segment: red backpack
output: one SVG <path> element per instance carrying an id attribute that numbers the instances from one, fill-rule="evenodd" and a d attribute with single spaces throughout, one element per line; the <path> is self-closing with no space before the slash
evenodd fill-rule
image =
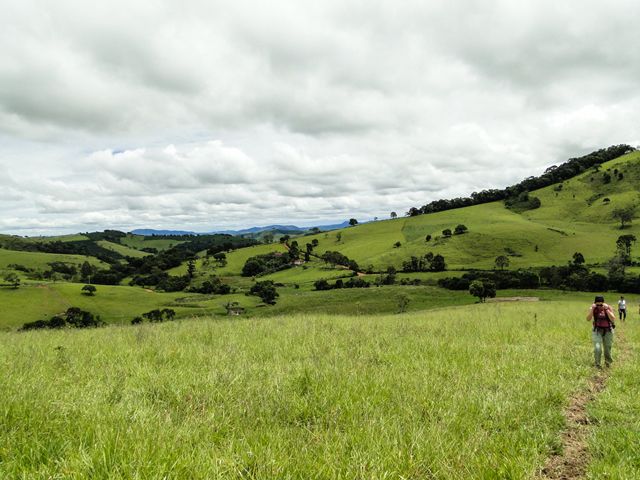
<path id="1" fill-rule="evenodd" d="M 613 327 L 613 322 L 609 318 L 607 314 L 606 308 L 603 306 L 596 305 L 593 311 L 593 326 L 596 328 L 606 328 L 608 329 Z"/>

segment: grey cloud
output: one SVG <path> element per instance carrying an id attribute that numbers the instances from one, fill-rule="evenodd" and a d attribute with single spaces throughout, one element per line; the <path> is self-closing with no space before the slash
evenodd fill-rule
<path id="1" fill-rule="evenodd" d="M 385 215 L 447 196 L 467 195 L 475 190 L 505 186 L 577 155 L 614 143 L 640 143 L 637 131 L 639 52 L 640 31 L 634 26 L 640 7 L 630 0 L 517 3 L 506 0 L 491 3 L 434 1 L 367 2 L 331 0 L 315 4 L 279 0 L 263 5 L 250 1 L 194 1 L 185 4 L 113 1 L 108 4 L 33 1 L 5 4 L 0 22 L 0 161 L 0 228 L 37 230 L 84 229 L 83 225 L 124 226 L 239 226 L 285 220 Z"/>

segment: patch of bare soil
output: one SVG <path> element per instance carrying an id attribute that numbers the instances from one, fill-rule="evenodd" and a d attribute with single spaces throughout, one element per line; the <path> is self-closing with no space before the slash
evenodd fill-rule
<path id="1" fill-rule="evenodd" d="M 567 425 L 561 436 L 562 447 L 561 452 L 553 455 L 548 458 L 539 478 L 554 480 L 570 480 L 584 478 L 589 459 L 587 438 L 589 431 L 590 421 L 586 412 L 586 405 L 594 399 L 596 395 L 604 389 L 607 376 L 606 371 L 599 371 L 592 377 L 586 390 L 576 393 L 571 399 L 565 414 Z"/>
<path id="2" fill-rule="evenodd" d="M 536 302 L 540 300 L 539 297 L 531 297 L 518 296 L 514 297 L 502 297 L 490 298 L 485 301 L 490 302 L 512 302 L 516 301 L 531 302 Z"/>

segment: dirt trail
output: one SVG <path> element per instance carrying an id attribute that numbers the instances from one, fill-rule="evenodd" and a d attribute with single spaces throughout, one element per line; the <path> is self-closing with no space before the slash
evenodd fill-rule
<path id="1" fill-rule="evenodd" d="M 609 369 L 602 369 L 595 372 L 584 390 L 578 392 L 571 397 L 569 405 L 564 413 L 566 420 L 566 427 L 561 436 L 562 447 L 560 453 L 551 455 L 547 460 L 537 479 L 552 480 L 576 480 L 585 478 L 585 474 L 590 460 L 590 455 L 588 449 L 588 436 L 590 432 L 591 422 L 586 411 L 587 404 L 595 399 L 598 394 L 604 390 L 609 374 Z M 614 343 L 613 356 L 615 363 L 623 362 L 630 354 L 629 348 L 624 340 L 624 336 L 617 332 Z M 618 354 L 616 359 L 616 349 Z"/>

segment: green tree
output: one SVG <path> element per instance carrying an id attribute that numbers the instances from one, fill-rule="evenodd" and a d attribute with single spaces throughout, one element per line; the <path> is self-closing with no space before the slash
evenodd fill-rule
<path id="1" fill-rule="evenodd" d="M 268 234 L 264 234 L 262 238 L 263 239 L 263 243 L 268 244 L 272 243 L 274 239 L 274 235 L 271 233 L 266 233 Z"/>
<path id="2" fill-rule="evenodd" d="M 496 257 L 495 262 L 496 267 L 501 269 L 502 270 L 507 267 L 509 266 L 510 262 L 507 256 L 503 255 L 499 255 L 501 256 Z"/>
<path id="3" fill-rule="evenodd" d="M 279 295 L 276 290 L 274 282 L 269 280 L 270 281 L 265 281 L 257 282 L 252 286 L 249 293 L 260 297 L 264 303 L 272 305 L 276 303 L 276 299 Z"/>
<path id="4" fill-rule="evenodd" d="M 624 229 L 626 224 L 631 223 L 634 217 L 635 213 L 635 207 L 630 205 L 613 210 L 612 215 L 613 218 L 620 221 L 620 229 Z"/>
<path id="5" fill-rule="evenodd" d="M 625 235 L 619 236 L 616 242 L 617 249 L 625 260 L 625 263 L 628 265 L 631 261 L 631 250 L 632 246 L 637 240 L 634 235 L 629 234 Z"/>
<path id="6" fill-rule="evenodd" d="M 93 267 L 88 263 L 90 262 L 85 261 L 81 266 L 80 271 L 81 275 L 81 279 L 84 281 L 89 281 L 90 283 L 90 279 L 94 271 Z"/>
<path id="7" fill-rule="evenodd" d="M 577 266 L 583 265 L 585 262 L 584 256 L 579 252 L 575 252 L 573 255 L 573 264 Z"/>
<path id="8" fill-rule="evenodd" d="M 195 260 L 191 258 L 188 262 L 187 269 L 187 275 L 190 281 L 194 277 L 196 269 Z"/>
<path id="9" fill-rule="evenodd" d="M 405 313 L 410 302 L 410 298 L 406 295 L 404 294 L 400 294 L 396 299 L 397 301 L 398 313 Z"/>
<path id="10" fill-rule="evenodd" d="M 485 302 L 487 298 L 494 298 L 496 295 L 495 285 L 491 281 L 478 279 L 471 282 L 469 289 L 469 293 L 473 296 L 477 297 L 481 303 Z"/>
<path id="11" fill-rule="evenodd" d="M 336 235 L 336 243 L 340 242 L 342 239 L 342 232 L 337 232 Z"/>
<path id="12" fill-rule="evenodd" d="M 466 233 L 468 230 L 468 229 L 465 225 L 461 224 L 460 224 L 456 226 L 454 230 L 454 234 L 458 235 Z"/>
<path id="13" fill-rule="evenodd" d="M 445 229 L 442 231 L 442 235 L 445 237 L 451 237 L 452 233 L 451 229 Z"/>
<path id="14" fill-rule="evenodd" d="M 215 260 L 219 267 L 225 267 L 227 264 L 227 258 L 225 253 L 223 252 L 217 252 L 213 254 L 214 261 Z"/>
<path id="15" fill-rule="evenodd" d="M 391 219 L 393 219 L 397 218 L 397 213 L 394 211 L 393 210 L 390 214 Z"/>
<path id="16" fill-rule="evenodd" d="M 90 296 L 94 296 L 96 291 L 97 290 L 95 286 L 90 284 L 88 285 L 84 285 L 81 290 L 81 292 L 85 295 Z"/>
<path id="17" fill-rule="evenodd" d="M 438 272 L 447 270 L 446 269 L 446 265 L 445 260 L 443 256 L 439 254 L 436 254 L 431 261 L 430 266 L 430 270 L 433 271 Z"/>
<path id="18" fill-rule="evenodd" d="M 354 226 L 358 224 L 358 223 L 357 219 L 353 218 L 352 217 L 349 221 L 349 225 L 352 226 Z"/>

